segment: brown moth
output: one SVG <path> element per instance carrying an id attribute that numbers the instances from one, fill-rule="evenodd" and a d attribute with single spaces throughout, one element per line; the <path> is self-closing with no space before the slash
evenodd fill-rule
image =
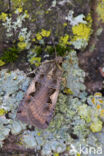
<path id="1" fill-rule="evenodd" d="M 34 126 L 36 126 L 39 128 L 43 128 L 41 129 L 47 128 L 53 116 L 54 110 L 57 100 L 59 92 L 61 79 L 62 71 L 59 67 L 60 67 L 59 64 L 62 63 L 62 59 L 61 57 L 57 57 L 57 59 L 44 62 L 39 68 L 37 75 L 35 76 L 25 94 L 23 99 L 20 104 L 17 113 L 17 118 L 22 121 Z"/>

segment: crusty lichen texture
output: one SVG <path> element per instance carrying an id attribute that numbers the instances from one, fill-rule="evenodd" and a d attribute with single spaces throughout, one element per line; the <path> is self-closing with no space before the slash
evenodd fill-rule
<path id="1" fill-rule="evenodd" d="M 7 139 L 10 133 L 13 135 L 17 135 L 20 139 L 17 144 L 24 147 L 41 151 L 41 155 L 43 156 L 58 155 L 63 152 L 67 151 L 68 155 L 74 155 L 70 151 L 72 146 L 75 148 L 77 153 L 79 153 L 79 144 L 83 144 L 84 147 L 86 144 L 94 146 L 102 145 L 100 141 L 96 138 L 96 133 L 99 134 L 103 130 L 104 116 L 104 98 L 100 92 L 96 93 L 93 95 L 88 96 L 86 90 L 84 83 L 84 79 L 85 75 L 84 71 L 79 68 L 77 55 L 75 51 L 70 51 L 66 57 L 65 61 L 63 63 L 62 67 L 64 71 L 63 76 L 63 80 L 58 100 L 56 106 L 54 117 L 51 122 L 48 128 L 44 130 L 41 130 L 37 128 L 31 129 L 31 126 L 23 123 L 16 119 L 16 115 L 17 109 L 22 98 L 29 84 L 30 80 L 24 73 L 18 70 L 10 72 L 6 70 L 0 71 L 0 102 L 0 146 L 2 147 L 5 139 Z M 68 92 L 63 91 L 67 88 Z M 8 114 L 8 119 L 6 114 Z"/>
<path id="2" fill-rule="evenodd" d="M 104 24 L 104 0 L 99 0 L 97 5 L 97 9 L 96 10 L 99 17 L 99 21 L 100 19 Z"/>
<path id="3" fill-rule="evenodd" d="M 74 46 L 76 49 L 85 48 L 87 45 L 90 37 L 92 33 L 92 20 L 90 12 L 86 17 L 86 19 L 85 17 L 86 23 L 80 23 L 76 25 L 72 26 L 72 28 L 73 36 L 71 42 Z"/>
<path id="4" fill-rule="evenodd" d="M 72 27 L 72 31 L 74 35 L 73 41 L 74 40 L 80 39 L 87 40 L 88 41 L 90 34 L 90 28 L 85 24 L 79 24 L 77 25 Z"/>

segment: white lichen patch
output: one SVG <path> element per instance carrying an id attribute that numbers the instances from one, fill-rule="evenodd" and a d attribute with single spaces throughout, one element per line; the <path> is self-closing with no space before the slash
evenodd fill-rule
<path id="1" fill-rule="evenodd" d="M 84 20 L 85 16 L 82 14 L 79 15 L 75 17 L 73 16 L 74 12 L 73 10 L 70 10 L 67 17 L 66 16 L 66 20 L 68 20 L 72 26 L 79 25 L 77 24 L 82 23 L 86 24 L 88 23 Z"/>

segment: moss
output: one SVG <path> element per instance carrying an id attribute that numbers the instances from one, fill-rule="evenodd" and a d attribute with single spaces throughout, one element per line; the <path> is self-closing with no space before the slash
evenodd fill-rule
<path id="1" fill-rule="evenodd" d="M 4 51 L 3 55 L 1 56 L 1 60 L 5 62 L 6 63 L 14 62 L 18 57 L 20 52 L 18 48 L 14 46 L 12 47 L 11 47 L 5 50 Z"/>
<path id="2" fill-rule="evenodd" d="M 100 0 L 97 5 L 97 9 L 96 10 L 100 20 L 103 22 L 104 22 L 104 0 Z"/>
<path id="3" fill-rule="evenodd" d="M 48 46 L 50 45 L 46 46 L 45 51 L 47 53 L 51 55 L 55 53 L 55 49 L 57 53 L 57 55 L 62 56 L 64 56 L 66 52 L 66 51 L 70 51 L 71 48 L 68 46 L 62 46 L 61 44 L 57 44 L 54 49 L 54 46 Z"/>
<path id="4" fill-rule="evenodd" d="M 56 51 L 58 55 L 63 56 L 66 54 L 66 51 L 70 51 L 71 48 L 68 46 L 63 46 L 59 44 L 57 45 L 56 46 Z"/>
<path id="5" fill-rule="evenodd" d="M 33 48 L 33 54 L 34 52 L 38 55 L 41 55 L 42 51 L 42 50 L 41 46 L 35 46 L 34 50 Z"/>

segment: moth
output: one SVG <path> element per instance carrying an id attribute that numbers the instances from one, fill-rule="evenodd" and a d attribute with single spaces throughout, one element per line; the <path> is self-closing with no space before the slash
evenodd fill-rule
<path id="1" fill-rule="evenodd" d="M 58 57 L 54 60 L 46 61 L 39 66 L 38 72 L 34 78 L 33 79 L 24 96 L 24 97 L 19 105 L 19 107 L 17 113 L 17 119 L 21 120 L 21 121 L 37 127 L 43 129 L 47 128 L 53 116 L 55 107 L 57 100 L 59 92 L 61 80 L 62 72 L 60 65 L 62 62 L 62 58 L 60 57 Z"/>

